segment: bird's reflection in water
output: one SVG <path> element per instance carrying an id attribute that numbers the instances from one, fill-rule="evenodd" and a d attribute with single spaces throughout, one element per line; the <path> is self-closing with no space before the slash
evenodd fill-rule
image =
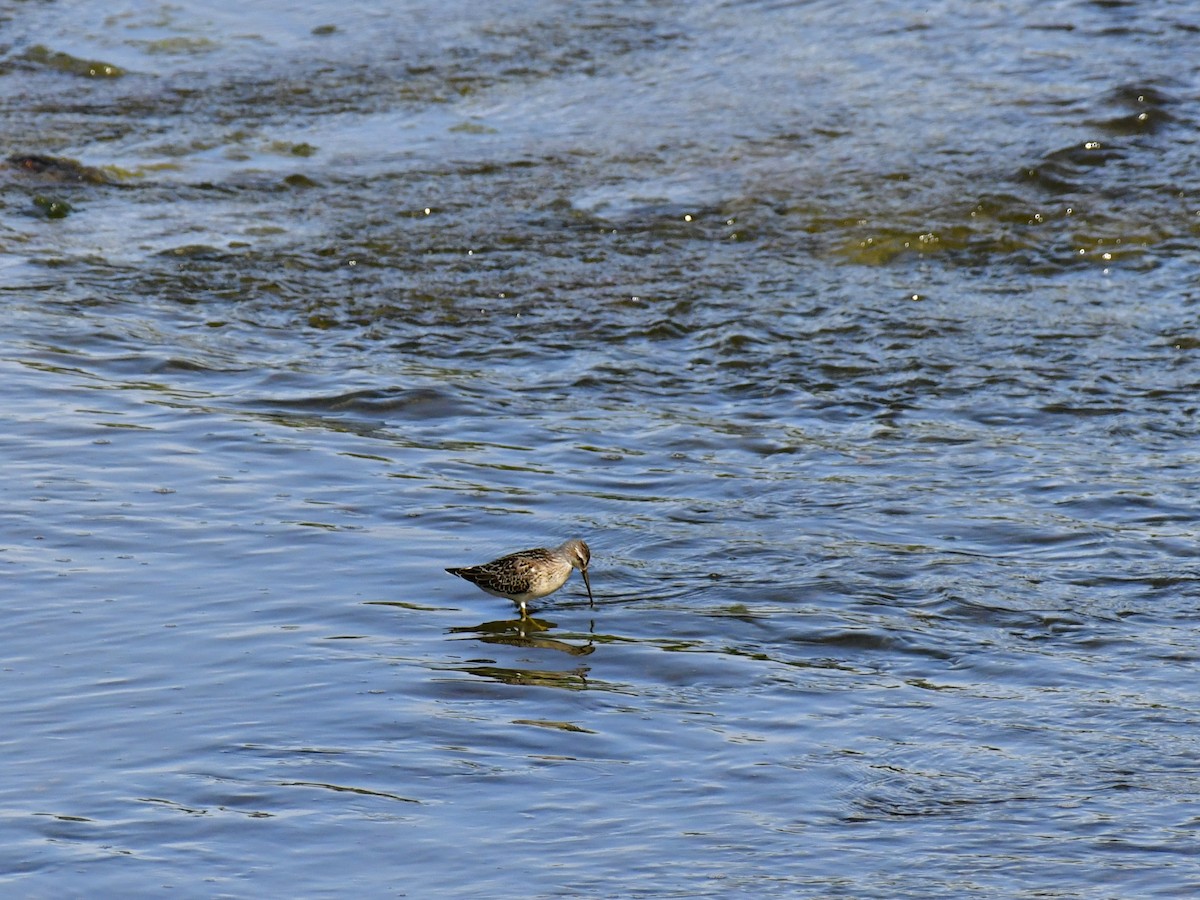
<path id="1" fill-rule="evenodd" d="M 582 638 L 583 642 L 550 636 L 557 623 L 531 617 L 484 622 L 478 625 L 454 627 L 447 630 L 458 639 L 474 639 L 486 644 L 507 646 L 528 650 L 550 650 L 572 657 L 584 657 L 594 652 L 594 621 L 590 623 L 587 635 L 572 634 L 571 638 Z M 570 690 L 583 690 L 590 688 L 589 678 L 590 666 L 578 665 L 568 670 L 555 670 L 551 668 L 531 668 L 502 666 L 492 659 L 468 660 L 468 665 L 457 667 L 458 671 L 506 684 L 564 688 Z"/>
<path id="2" fill-rule="evenodd" d="M 591 687 L 588 678 L 590 670 L 587 666 L 580 666 L 569 671 L 561 671 L 513 668 L 484 664 L 456 667 L 457 671 L 500 683 L 511 685 L 550 687 L 572 690 L 585 690 Z"/>
<path id="3" fill-rule="evenodd" d="M 471 634 L 484 643 L 530 648 L 554 650 L 573 656 L 582 656 L 594 653 L 595 647 L 590 636 L 584 645 L 551 637 L 547 634 L 555 627 L 555 623 L 530 617 L 521 619 L 490 621 L 473 626 L 454 627 L 449 629 L 450 634 Z M 595 629 L 593 622 L 589 629 Z"/>

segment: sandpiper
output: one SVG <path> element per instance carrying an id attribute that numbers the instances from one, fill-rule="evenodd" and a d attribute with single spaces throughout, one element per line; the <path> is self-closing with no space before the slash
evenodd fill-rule
<path id="1" fill-rule="evenodd" d="M 556 548 L 538 548 L 520 551 L 480 565 L 456 568 L 446 568 L 447 572 L 467 580 L 491 595 L 508 598 L 519 606 L 522 618 L 528 618 L 526 602 L 552 594 L 565 584 L 574 568 L 579 568 L 587 590 L 590 604 L 594 605 L 587 568 L 590 560 L 590 550 L 582 539 L 570 539 Z"/>

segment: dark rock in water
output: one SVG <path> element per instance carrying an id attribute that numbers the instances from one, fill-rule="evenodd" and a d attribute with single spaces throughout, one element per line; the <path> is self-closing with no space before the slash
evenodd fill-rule
<path id="1" fill-rule="evenodd" d="M 86 166 L 73 159 L 36 154 L 17 154 L 8 157 L 5 162 L 24 173 L 33 174 L 53 181 L 68 183 L 111 184 L 112 180 L 102 171 L 93 167 Z"/>

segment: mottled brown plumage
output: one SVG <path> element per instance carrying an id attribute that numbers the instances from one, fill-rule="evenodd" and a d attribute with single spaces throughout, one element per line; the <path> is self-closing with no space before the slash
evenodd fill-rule
<path id="1" fill-rule="evenodd" d="M 556 548 L 537 548 L 516 552 L 486 563 L 469 567 L 447 568 L 447 572 L 470 582 L 491 595 L 508 598 L 519 606 L 522 617 L 528 617 L 526 602 L 552 594 L 565 584 L 574 568 L 579 568 L 586 586 L 590 603 L 594 605 L 587 568 L 590 561 L 590 551 L 586 543 L 579 539 L 571 539 Z"/>

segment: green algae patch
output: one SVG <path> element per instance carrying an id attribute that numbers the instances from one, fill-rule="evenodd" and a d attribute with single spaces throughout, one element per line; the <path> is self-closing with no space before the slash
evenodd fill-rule
<path id="1" fill-rule="evenodd" d="M 42 212 L 48 219 L 60 219 L 65 218 L 72 212 L 72 208 L 66 201 L 42 195 L 36 195 L 33 199 L 34 206 Z"/>
<path id="2" fill-rule="evenodd" d="M 81 59 L 69 54 L 51 50 L 42 45 L 35 45 L 25 52 L 22 58 L 27 62 L 76 76 L 95 78 L 117 78 L 126 75 L 125 71 L 119 67 L 102 61 Z"/>
<path id="3" fill-rule="evenodd" d="M 1103 264 L 1126 262 L 1144 255 L 1149 248 L 1165 240 L 1167 235 L 1148 228 L 1141 232 L 1124 230 L 1122 234 L 1100 233 L 1078 233 L 1073 236 L 1073 251 L 1079 261 Z"/>
<path id="4" fill-rule="evenodd" d="M 283 155 L 294 156 L 304 158 L 312 157 L 320 151 L 317 147 L 306 142 L 301 142 L 297 143 L 282 141 L 276 141 L 269 144 L 267 148 L 268 152 Z"/>
<path id="5" fill-rule="evenodd" d="M 144 50 L 147 54 L 158 55 L 196 56 L 214 51 L 220 47 L 217 43 L 207 38 L 178 37 L 146 41 L 135 41 L 130 43 Z"/>
<path id="6" fill-rule="evenodd" d="M 852 262 L 867 265 L 883 265 L 904 254 L 931 254 L 964 249 L 972 242 L 973 234 L 970 229 L 958 225 L 946 229 L 923 231 L 911 231 L 895 229 L 879 229 L 873 234 L 850 239 L 836 251 Z"/>
<path id="7" fill-rule="evenodd" d="M 198 260 L 213 260 L 226 259 L 229 255 L 224 251 L 211 245 L 201 244 L 192 244 L 190 245 L 183 245 L 161 251 L 158 256 L 166 258 L 176 258 Z"/>
<path id="8" fill-rule="evenodd" d="M 463 122 L 450 127 L 449 131 L 453 133 L 460 133 L 480 135 L 498 134 L 497 130 L 489 126 L 474 122 Z"/>

